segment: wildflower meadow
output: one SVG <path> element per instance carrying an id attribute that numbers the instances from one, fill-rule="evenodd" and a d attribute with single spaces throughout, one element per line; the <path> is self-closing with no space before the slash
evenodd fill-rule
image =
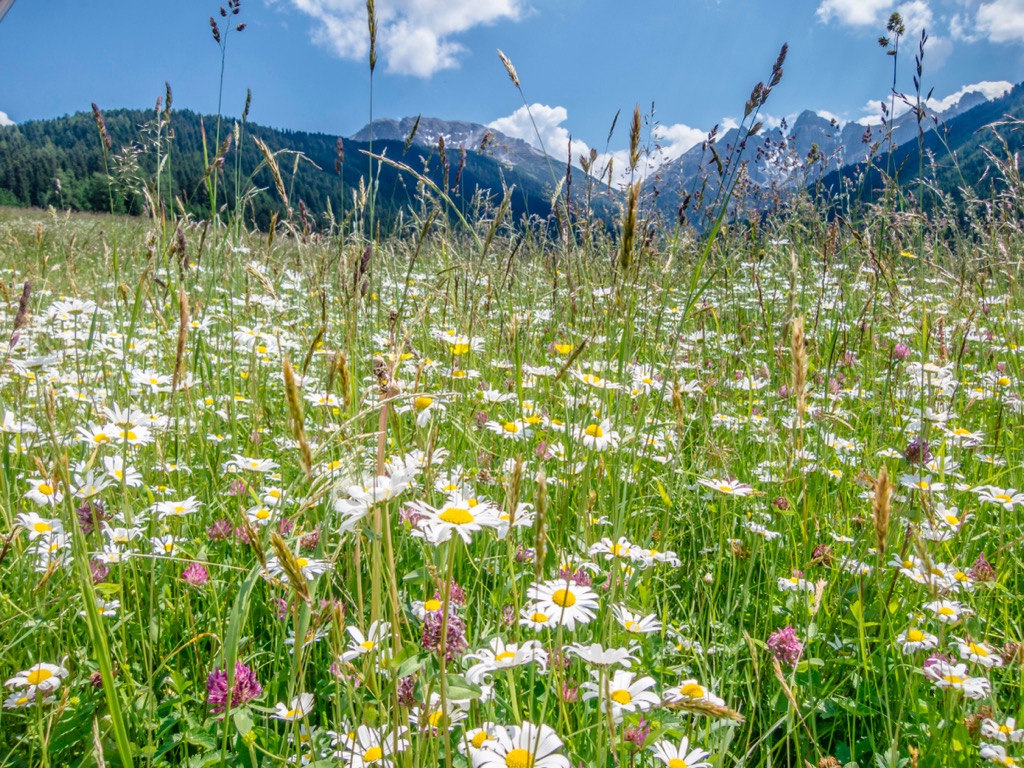
<path id="1" fill-rule="evenodd" d="M 421 204 L 385 228 L 376 218 L 372 185 L 357 192 L 350 213 L 312 226 L 289 201 L 274 152 L 262 161 L 276 179 L 283 212 L 268 231 L 247 225 L 244 206 L 219 212 L 215 183 L 236 184 L 230 164 L 211 162 L 211 218 L 182 214 L 161 192 L 161 163 L 140 187 L 150 203 L 143 218 L 0 209 L 0 275 L 3 292 L 0 451 L 0 668 L 6 695 L 0 715 L 0 766 L 308 766 L 490 768 L 1015 765 L 1024 753 L 1024 570 L 1021 560 L 1024 442 L 1021 180 L 1006 168 L 1002 196 L 953 219 L 894 188 L 876 203 L 828 207 L 803 192 L 774 210 L 741 208 L 733 163 L 700 225 L 664 219 L 631 183 L 613 220 L 600 222 L 560 198 L 550 220 L 514 221 L 500 193 L 463 209 L 426 176 L 405 168 Z M 784 50 L 768 83 L 748 101 L 748 127 L 780 76 Z M 174 154 L 156 112 L 155 148 Z M 370 168 L 400 161 L 371 155 Z M 641 144 L 638 110 L 631 152 Z"/>

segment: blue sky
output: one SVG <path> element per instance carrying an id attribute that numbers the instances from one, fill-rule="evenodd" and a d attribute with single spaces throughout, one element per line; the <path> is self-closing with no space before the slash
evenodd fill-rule
<path id="1" fill-rule="evenodd" d="M 520 101 L 495 52 L 501 47 L 515 65 L 543 136 L 556 148 L 570 132 L 575 140 L 602 150 L 615 111 L 624 111 L 611 148 L 621 151 L 626 142 L 627 115 L 638 102 L 645 111 L 654 102 L 662 140 L 681 152 L 717 123 L 739 116 L 753 83 L 766 77 L 781 44 L 791 45 L 784 78 L 765 109 L 775 119 L 807 109 L 824 110 L 845 120 L 864 118 L 871 103 L 888 97 L 892 62 L 876 44 L 891 10 L 902 10 L 909 26 L 898 78 L 899 88 L 910 90 L 914 50 L 922 26 L 930 33 L 924 63 L 924 85 L 942 99 L 970 84 L 1021 80 L 1024 69 L 1024 0 L 633 0 L 377 0 L 380 27 L 373 113 L 379 117 L 424 115 L 486 123 L 533 141 Z M 18 0 L 0 27 L 0 121 L 46 118 L 87 109 L 93 100 L 103 108 L 152 106 L 169 80 L 178 106 L 206 112 L 216 111 L 220 53 L 210 34 L 208 16 L 218 13 L 218 2 L 183 0 L 169 3 L 146 0 Z M 239 115 L 247 86 L 253 90 L 252 120 L 268 125 L 348 136 L 368 121 L 369 105 L 365 0 L 242 0 L 243 32 L 229 34 L 224 92 L 224 113 Z"/>

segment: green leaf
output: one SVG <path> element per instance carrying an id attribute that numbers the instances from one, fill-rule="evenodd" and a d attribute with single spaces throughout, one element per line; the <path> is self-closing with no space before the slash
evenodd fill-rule
<path id="1" fill-rule="evenodd" d="M 252 731 L 253 727 L 253 722 L 250 710 L 246 707 L 233 711 L 232 716 L 235 725 L 241 735 L 245 735 Z"/>
<path id="2" fill-rule="evenodd" d="M 481 688 L 467 681 L 464 676 L 451 674 L 446 677 L 447 689 L 447 698 L 450 700 L 455 700 L 476 699 L 481 697 L 482 693 Z"/>

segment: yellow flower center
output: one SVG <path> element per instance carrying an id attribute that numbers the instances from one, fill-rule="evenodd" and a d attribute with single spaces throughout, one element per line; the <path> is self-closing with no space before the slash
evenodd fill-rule
<path id="1" fill-rule="evenodd" d="M 925 636 L 923 632 L 917 629 L 912 629 L 907 632 L 906 638 L 908 642 L 919 642 L 923 640 Z"/>
<path id="2" fill-rule="evenodd" d="M 998 379 L 996 383 L 1000 386 L 1008 386 L 1012 381 L 1007 377 L 1003 376 Z"/>
<path id="3" fill-rule="evenodd" d="M 706 692 L 704 688 L 698 684 L 694 683 L 689 683 L 681 687 L 680 693 L 684 696 L 693 699 L 699 699 L 704 697 Z"/>
<path id="4" fill-rule="evenodd" d="M 514 653 L 510 651 L 503 651 L 495 656 L 495 661 L 505 661 L 511 659 L 515 657 Z"/>
<path id="5" fill-rule="evenodd" d="M 377 746 L 373 746 L 366 750 L 362 758 L 365 763 L 373 763 L 379 761 L 383 755 L 383 751 L 381 747 Z"/>
<path id="6" fill-rule="evenodd" d="M 639 628 L 639 624 L 637 622 L 630 620 L 626 620 L 623 625 L 626 630 L 632 632 Z"/>
<path id="7" fill-rule="evenodd" d="M 48 532 L 52 530 L 52 526 L 48 523 L 43 521 L 39 521 L 33 525 L 33 529 L 38 533 L 44 533 Z"/>
<path id="8" fill-rule="evenodd" d="M 452 346 L 452 351 L 454 355 L 462 355 L 467 353 L 470 349 L 470 345 L 467 343 L 457 343 Z"/>
<path id="9" fill-rule="evenodd" d="M 554 343 L 554 348 L 557 353 L 562 355 L 566 355 L 573 351 L 574 345 L 570 343 Z"/>
<path id="10" fill-rule="evenodd" d="M 255 514 L 255 517 L 259 520 L 265 520 L 269 518 L 270 514 L 268 510 L 264 508 L 260 508 Z"/>
<path id="11" fill-rule="evenodd" d="M 125 439 L 130 442 L 136 440 L 137 436 L 135 432 L 131 430 L 125 430 Z"/>
<path id="12" fill-rule="evenodd" d="M 535 760 L 534 755 L 525 749 L 517 748 L 508 752 L 505 758 L 505 762 L 506 768 L 533 768 Z"/>
<path id="13" fill-rule="evenodd" d="M 94 442 L 98 444 L 102 444 L 109 443 L 109 438 L 105 433 L 101 433 L 94 436 Z"/>
<path id="14" fill-rule="evenodd" d="M 553 593 L 552 600 L 555 604 L 563 608 L 571 607 L 576 603 L 576 596 L 570 591 L 566 589 L 559 589 Z"/>
<path id="15" fill-rule="evenodd" d="M 961 684 L 964 682 L 965 678 L 955 675 L 946 675 L 942 678 L 947 682 L 954 685 Z"/>
<path id="16" fill-rule="evenodd" d="M 374 649 L 374 641 L 367 640 L 359 644 L 365 651 L 370 651 Z"/>
<path id="17" fill-rule="evenodd" d="M 718 485 L 718 490 L 725 493 L 732 493 L 733 491 L 732 486 L 725 484 Z"/>
<path id="18" fill-rule="evenodd" d="M 536 612 L 531 615 L 530 620 L 535 623 L 546 623 L 548 620 L 548 616 L 545 614 L 540 612 Z"/>
<path id="19" fill-rule="evenodd" d="M 414 406 L 417 410 L 422 411 L 431 406 L 433 402 L 433 398 L 425 396 L 419 396 L 414 401 Z"/>
<path id="20" fill-rule="evenodd" d="M 585 434 L 591 437 L 600 438 L 604 435 L 602 428 L 596 424 L 592 424 L 585 428 Z"/>
<path id="21" fill-rule="evenodd" d="M 436 599 L 429 599 L 424 604 L 424 609 L 427 611 L 434 611 L 438 610 L 442 607 L 442 603 Z"/>
<path id="22" fill-rule="evenodd" d="M 44 482 L 38 486 L 38 491 L 44 495 L 48 496 L 53 494 L 54 490 L 52 486 Z"/>
<path id="23" fill-rule="evenodd" d="M 948 524 L 955 527 L 959 525 L 960 520 L 957 516 L 953 515 L 945 515 L 945 519 Z"/>
<path id="24" fill-rule="evenodd" d="M 473 747 L 479 749 L 488 738 L 487 731 L 481 730 L 471 739 L 471 743 Z"/>
<path id="25" fill-rule="evenodd" d="M 444 720 L 444 715 L 443 711 L 439 710 L 430 714 L 427 719 L 428 723 L 433 727 L 438 727 Z"/>
<path id="26" fill-rule="evenodd" d="M 972 642 L 968 644 L 968 649 L 974 654 L 981 657 L 989 657 L 989 651 L 984 647 L 976 644 Z"/>
<path id="27" fill-rule="evenodd" d="M 1007 503 L 1012 501 L 1011 497 L 1005 494 L 998 494 L 993 497 L 1003 503 Z"/>
<path id="28" fill-rule="evenodd" d="M 301 557 L 295 559 L 297 564 L 301 569 L 309 565 L 308 559 Z"/>
<path id="29" fill-rule="evenodd" d="M 474 522 L 475 518 L 469 511 L 458 508 L 451 508 L 439 514 L 439 519 L 447 523 L 454 525 L 465 525 Z"/>
<path id="30" fill-rule="evenodd" d="M 952 608 L 945 606 L 939 608 L 938 614 L 944 616 L 951 616 L 955 615 L 955 611 Z"/>
<path id="31" fill-rule="evenodd" d="M 628 690 L 622 689 L 613 691 L 610 695 L 610 698 L 615 702 L 623 706 L 629 705 L 631 703 L 632 699 L 631 695 Z"/>
<path id="32" fill-rule="evenodd" d="M 30 685 L 38 685 L 53 677 L 53 673 L 45 669 L 40 669 L 32 671 L 25 677 Z"/>
<path id="33" fill-rule="evenodd" d="M 506 422 L 503 426 L 503 430 L 508 433 L 519 433 L 519 427 L 516 423 L 509 421 L 511 422 Z"/>
<path id="34" fill-rule="evenodd" d="M 688 768 L 686 761 L 680 758 L 671 758 L 668 763 L 668 768 Z"/>

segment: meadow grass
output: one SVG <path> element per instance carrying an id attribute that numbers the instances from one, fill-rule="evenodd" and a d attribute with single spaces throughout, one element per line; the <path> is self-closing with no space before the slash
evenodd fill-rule
<path id="1" fill-rule="evenodd" d="M 209 236 L 195 223 L 161 247 L 159 227 L 140 220 L 4 211 L 1 226 L 6 311 L 3 428 L 2 664 L 10 691 L 2 716 L 0 764 L 7 765 L 533 765 L 965 765 L 1013 754 L 1021 703 L 1020 411 L 1018 262 L 950 250 L 924 229 L 873 247 L 865 229 L 840 232 L 811 210 L 720 231 L 709 247 L 697 237 L 639 243 L 626 276 L 616 240 L 557 244 L 508 229 L 481 222 L 474 237 L 436 217 L 370 247 L 355 234 Z M 997 238 L 1008 255 L 1021 253 L 1020 233 L 1004 226 Z"/>

